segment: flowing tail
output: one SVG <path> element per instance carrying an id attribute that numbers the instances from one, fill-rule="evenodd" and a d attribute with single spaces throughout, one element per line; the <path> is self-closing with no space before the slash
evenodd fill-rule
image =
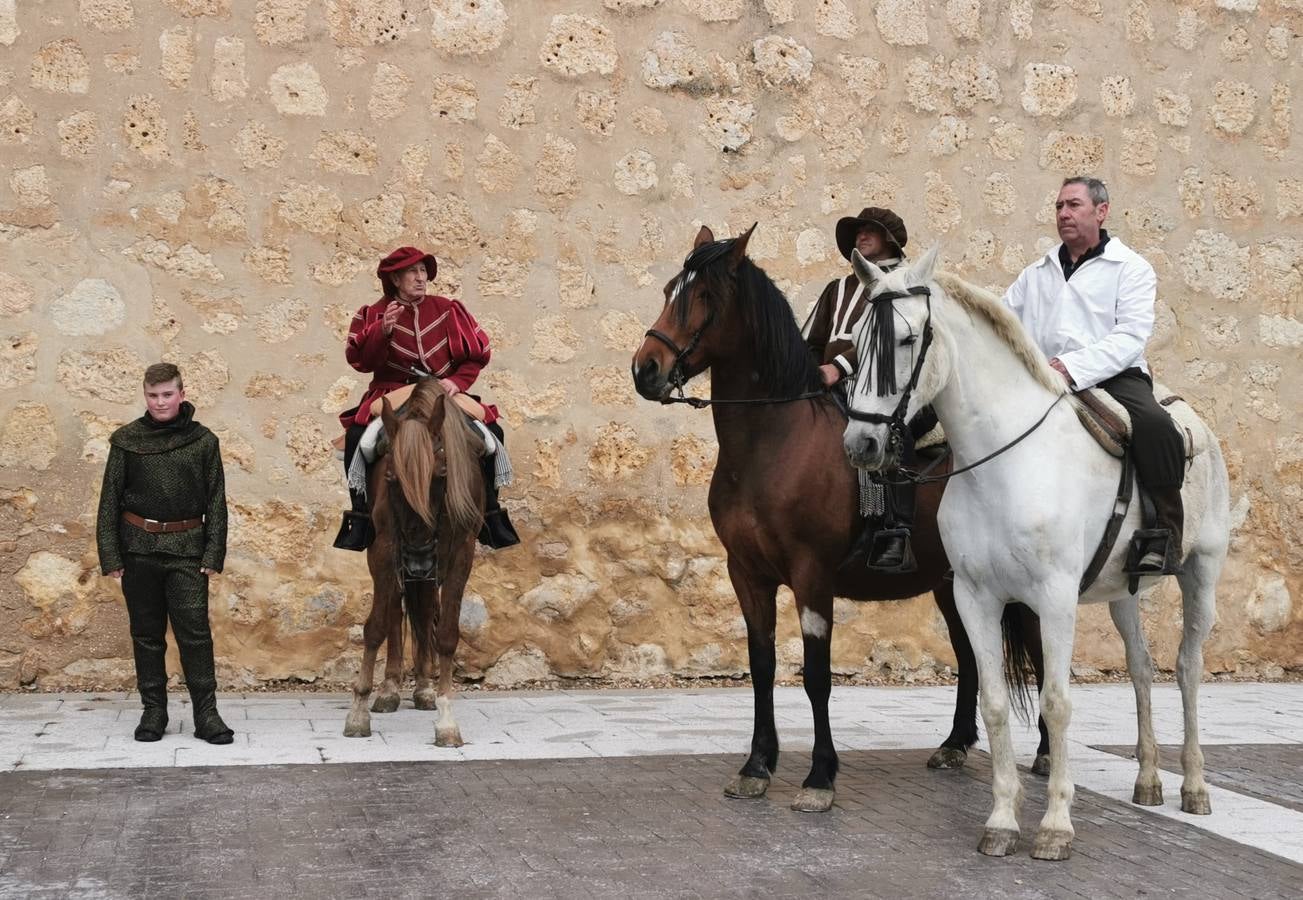
<path id="1" fill-rule="evenodd" d="M 1025 724 L 1029 724 L 1032 717 L 1032 702 L 1030 678 L 1034 673 L 1031 650 L 1023 630 L 1029 626 L 1021 613 L 1020 605 L 1006 604 L 1002 618 L 1005 678 L 1010 690 L 1012 705 L 1019 719 Z M 1030 617 L 1034 622 L 1036 617 Z"/>

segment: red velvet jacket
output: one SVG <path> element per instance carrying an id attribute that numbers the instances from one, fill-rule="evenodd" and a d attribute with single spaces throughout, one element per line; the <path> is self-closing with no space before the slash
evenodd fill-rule
<path id="1" fill-rule="evenodd" d="M 461 303 L 441 296 L 428 295 L 415 305 L 405 304 L 390 335 L 383 335 L 382 320 L 386 306 L 399 300 L 386 297 L 359 309 L 353 318 L 346 344 L 346 359 L 354 369 L 374 375 L 357 408 L 341 413 L 340 420 L 345 428 L 353 424 L 365 425 L 370 419 L 370 406 L 378 397 L 419 379 L 411 368 L 419 367 L 439 378 L 448 378 L 463 391 L 468 391 L 491 356 L 488 336 Z M 487 422 L 494 422 L 499 416 L 495 406 L 484 404 Z"/>

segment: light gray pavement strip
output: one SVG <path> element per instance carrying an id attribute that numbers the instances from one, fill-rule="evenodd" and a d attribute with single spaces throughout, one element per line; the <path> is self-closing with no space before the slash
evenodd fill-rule
<path id="1" fill-rule="evenodd" d="M 193 739 L 188 705 L 182 695 L 171 695 L 173 720 L 163 741 L 140 745 L 130 737 L 139 713 L 135 696 L 121 693 L 89 695 L 0 694 L 0 771 L 441 760 L 491 760 L 736 753 L 740 762 L 749 745 L 752 705 L 750 688 L 700 690 L 469 692 L 457 696 L 455 711 L 466 745 L 455 750 L 433 747 L 434 713 L 413 710 L 408 697 L 397 714 L 373 714 L 371 738 L 345 739 L 341 730 L 350 699 L 344 694 L 227 695 L 220 699 L 221 712 L 237 734 L 234 746 L 213 747 Z M 950 687 L 885 688 L 840 686 L 833 689 L 829 718 L 839 750 L 934 748 L 949 731 L 955 693 Z M 1130 685 L 1074 685 L 1070 742 L 1073 778 L 1080 787 L 1129 803 L 1137 763 L 1093 748 L 1097 745 L 1134 744 L 1136 729 Z M 1204 684 L 1200 696 L 1202 739 L 1206 744 L 1303 744 L 1303 684 Z M 1210 788 L 1214 815 L 1196 818 L 1179 812 L 1180 772 L 1162 772 L 1166 805 L 1152 812 L 1303 864 L 1303 812 L 1216 786 Z M 786 687 L 775 691 L 776 719 L 783 748 L 808 751 L 813 737 L 810 709 L 802 688 Z M 1179 743 L 1182 736 L 1180 693 L 1175 685 L 1155 686 L 1155 728 L 1160 743 Z M 1021 763 L 1029 763 L 1037 746 L 1035 729 L 1017 724 L 1015 741 Z"/>

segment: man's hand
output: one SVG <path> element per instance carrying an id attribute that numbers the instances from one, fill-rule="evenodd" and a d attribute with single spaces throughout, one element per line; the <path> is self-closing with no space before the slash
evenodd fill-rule
<path id="1" fill-rule="evenodd" d="M 395 302 L 391 302 L 384 310 L 382 321 L 382 333 L 387 336 L 391 334 L 402 310 L 401 304 Z"/>
<path id="2" fill-rule="evenodd" d="M 1067 384 L 1071 388 L 1075 388 L 1075 382 L 1063 363 L 1056 357 L 1049 360 L 1049 365 L 1056 371 L 1061 374 Z"/>
<path id="3" fill-rule="evenodd" d="M 451 379 L 443 378 L 438 380 L 440 384 L 450 396 L 456 395 L 462 391 Z"/>
<path id="4" fill-rule="evenodd" d="M 201 573 L 206 576 L 213 576 L 218 574 L 217 571 L 208 567 L 201 567 L 200 570 Z"/>
<path id="5" fill-rule="evenodd" d="M 114 578 L 116 580 L 121 581 L 124 573 L 124 569 L 120 568 L 107 573 L 108 577 Z"/>
<path id="6" fill-rule="evenodd" d="M 819 367 L 819 372 L 824 385 L 829 387 L 840 381 L 843 376 L 842 370 L 837 366 L 833 364 L 824 364 Z"/>

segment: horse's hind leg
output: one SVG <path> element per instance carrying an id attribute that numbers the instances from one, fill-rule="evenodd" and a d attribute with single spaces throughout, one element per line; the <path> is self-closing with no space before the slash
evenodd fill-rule
<path id="1" fill-rule="evenodd" d="M 400 598 L 396 593 L 390 602 L 387 619 L 388 631 L 386 646 L 386 660 L 383 684 L 372 705 L 372 711 L 378 713 L 395 713 L 400 707 L 400 688 L 403 666 L 403 621 Z"/>
<path id="2" fill-rule="evenodd" d="M 831 689 L 831 671 L 830 654 L 833 598 L 829 586 L 816 581 L 812 584 L 797 585 L 795 596 L 803 637 L 803 683 L 811 706 L 815 733 L 811 768 L 792 806 L 793 810 L 805 812 L 824 812 L 831 808 L 835 795 L 835 783 L 839 762 L 831 735 L 828 709 Z"/>
<path id="3" fill-rule="evenodd" d="M 956 658 L 958 671 L 958 688 L 951 732 L 929 759 L 926 766 L 933 769 L 959 769 L 965 764 L 968 749 L 977 742 L 978 736 L 976 720 L 977 710 L 978 682 L 976 662 L 971 644 L 955 605 L 953 585 L 948 581 L 943 581 L 933 589 L 934 599 L 946 622 L 952 648 Z"/>
<path id="4" fill-rule="evenodd" d="M 1158 772 L 1158 751 L 1153 729 L 1151 698 L 1153 675 L 1153 665 L 1141 623 L 1138 598 L 1134 596 L 1109 604 L 1111 616 L 1124 642 L 1128 669 L 1135 691 L 1138 736 L 1136 749 L 1139 771 L 1133 792 L 1133 803 L 1145 806 L 1161 806 L 1163 802 L 1161 781 Z"/>
<path id="5" fill-rule="evenodd" d="M 354 684 L 353 699 L 345 724 L 344 733 L 345 737 L 367 737 L 371 735 L 370 718 L 367 703 L 373 687 L 374 669 L 379 647 L 385 641 L 389 600 L 378 592 L 374 600 L 363 631 L 364 650 L 362 662 Z"/>
<path id="6" fill-rule="evenodd" d="M 1181 809 L 1187 813 L 1205 815 L 1211 814 L 1210 798 L 1204 776 L 1204 762 L 1198 735 L 1198 692 L 1203 672 L 1203 646 L 1213 626 L 1215 617 L 1215 588 L 1225 553 L 1224 549 L 1214 553 L 1194 552 L 1184 562 L 1183 574 L 1177 576 L 1182 590 L 1184 629 L 1177 660 L 1176 673 L 1181 692 L 1184 716 L 1184 741 L 1182 753 L 1183 781 L 1181 792 Z"/>
<path id="7" fill-rule="evenodd" d="M 415 673 L 415 687 L 413 695 L 413 702 L 416 709 L 425 711 L 434 710 L 436 706 L 436 693 L 434 683 L 434 623 L 433 619 L 434 604 L 438 602 L 439 589 L 431 587 L 424 586 L 418 601 L 418 608 L 413 624 L 413 630 L 419 633 L 414 636 Z"/>
<path id="8" fill-rule="evenodd" d="M 776 584 L 762 582 L 729 558 L 728 569 L 747 627 L 749 659 L 754 698 L 754 723 L 750 755 L 736 777 L 724 789 L 725 796 L 742 799 L 757 799 L 765 795 L 778 760 L 779 747 L 773 709 L 773 685 L 776 669 L 775 645 L 776 605 Z"/>
<path id="9" fill-rule="evenodd" d="M 1038 696 L 1045 681 L 1044 661 L 1039 619 L 1031 609 L 1020 602 L 1007 606 L 1007 614 L 1013 618 L 1013 626 L 1025 647 L 1036 677 Z M 1050 774 L 1049 737 L 1044 717 L 1040 714 L 1038 705 L 1037 723 L 1039 738 L 1036 756 L 1031 768 L 1031 773 L 1044 777 Z"/>

